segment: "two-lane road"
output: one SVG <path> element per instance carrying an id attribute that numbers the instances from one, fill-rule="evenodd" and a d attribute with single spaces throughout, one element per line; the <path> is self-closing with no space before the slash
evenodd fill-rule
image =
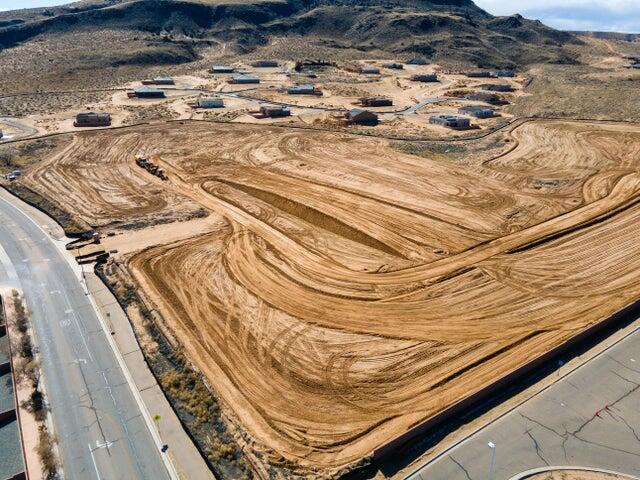
<path id="1" fill-rule="evenodd" d="M 0 286 L 15 286 L 23 291 L 32 319 L 43 371 L 43 376 L 63 464 L 65 479 L 93 479 L 116 480 L 146 479 L 161 480 L 170 478 L 161 454 L 122 369 L 78 276 L 57 244 L 29 218 L 4 199 L 0 199 Z"/>

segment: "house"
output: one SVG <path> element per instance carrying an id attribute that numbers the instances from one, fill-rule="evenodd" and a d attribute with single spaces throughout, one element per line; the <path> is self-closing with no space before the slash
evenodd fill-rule
<path id="1" fill-rule="evenodd" d="M 111 126 L 111 118 L 109 113 L 85 112 L 87 113 L 80 113 L 76 115 L 76 119 L 74 123 L 74 127 L 94 127 Z"/>
<path id="2" fill-rule="evenodd" d="M 360 73 L 365 74 L 378 74 L 380 73 L 380 69 L 376 67 L 370 66 L 363 66 L 361 67 L 360 68 Z"/>
<path id="3" fill-rule="evenodd" d="M 421 58 L 413 58 L 408 61 L 407 64 L 412 65 L 427 65 L 428 63 L 425 59 Z"/>
<path id="4" fill-rule="evenodd" d="M 479 92 L 473 93 L 465 96 L 466 99 L 475 101 L 479 101 L 487 103 L 494 105 L 505 105 L 509 103 L 509 102 L 505 100 L 498 95 L 488 92 Z"/>
<path id="5" fill-rule="evenodd" d="M 297 85 L 288 88 L 287 90 L 288 94 L 297 95 L 295 94 L 302 95 L 322 95 L 322 92 L 313 85 L 307 84 Z"/>
<path id="6" fill-rule="evenodd" d="M 174 85 L 175 83 L 174 79 L 171 77 L 167 77 L 163 76 L 161 77 L 155 77 L 149 80 L 143 80 L 142 83 L 144 85 Z"/>
<path id="7" fill-rule="evenodd" d="M 474 117 L 483 119 L 486 118 L 490 118 L 495 117 L 496 113 L 494 109 L 487 107 L 477 105 L 479 106 L 464 106 L 458 109 L 458 113 L 465 115 L 469 115 Z"/>
<path id="8" fill-rule="evenodd" d="M 466 76 L 470 78 L 489 78 L 492 76 L 491 72 L 487 71 L 470 71 L 465 73 Z"/>
<path id="9" fill-rule="evenodd" d="M 258 68 L 278 67 L 279 65 L 277 61 L 271 60 L 259 60 L 251 63 L 251 66 Z"/>
<path id="10" fill-rule="evenodd" d="M 393 104 L 392 99 L 381 97 L 363 97 L 359 99 L 362 106 L 369 107 L 377 107 L 392 106 Z"/>
<path id="11" fill-rule="evenodd" d="M 260 107 L 259 114 L 261 118 L 277 118 L 290 116 L 291 114 L 289 107 L 285 106 L 274 106 L 264 105 Z"/>
<path id="12" fill-rule="evenodd" d="M 470 127 L 471 125 L 470 119 L 463 117 L 448 115 L 439 115 L 435 116 L 430 116 L 429 123 L 444 126 L 449 128 L 458 129 L 465 129 Z"/>
<path id="13" fill-rule="evenodd" d="M 387 63 L 383 64 L 383 67 L 389 69 L 401 70 L 404 69 L 404 65 L 399 63 Z"/>
<path id="14" fill-rule="evenodd" d="M 354 124 L 374 126 L 378 124 L 378 118 L 377 114 L 367 110 L 356 108 L 346 111 L 345 117 L 347 124 Z"/>
<path id="15" fill-rule="evenodd" d="M 502 70 L 498 70 L 493 74 L 497 77 L 515 77 L 515 71 L 511 69 L 500 69 Z"/>
<path id="16" fill-rule="evenodd" d="M 431 74 L 420 74 L 412 75 L 411 78 L 412 81 L 428 83 L 429 82 L 439 82 L 437 74 L 433 73 Z"/>
<path id="17" fill-rule="evenodd" d="M 231 66 L 223 65 L 215 65 L 210 69 L 211 73 L 218 74 L 224 74 L 233 73 L 235 72 L 235 68 Z"/>
<path id="18" fill-rule="evenodd" d="M 197 108 L 224 108 L 224 103 L 222 98 L 210 97 L 200 97 L 197 101 Z"/>
<path id="19" fill-rule="evenodd" d="M 165 98 L 165 92 L 159 89 L 146 86 L 136 88 L 133 92 L 129 92 L 126 94 L 130 97 L 145 98 Z"/>
<path id="20" fill-rule="evenodd" d="M 485 84 L 480 86 L 482 89 L 487 91 L 502 92 L 511 92 L 514 90 L 512 86 L 513 85 L 505 84 Z"/>
<path id="21" fill-rule="evenodd" d="M 229 83 L 236 84 L 258 84 L 260 83 L 260 79 L 254 76 L 248 75 L 234 75 L 229 81 Z"/>

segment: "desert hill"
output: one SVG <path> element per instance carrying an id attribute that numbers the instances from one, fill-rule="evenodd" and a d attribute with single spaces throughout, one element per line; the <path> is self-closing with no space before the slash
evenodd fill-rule
<path id="1" fill-rule="evenodd" d="M 86 0 L 65 6 L 0 12 L 0 61 L 6 74 L 6 89 L 22 91 L 51 88 L 51 82 L 61 82 L 68 86 L 86 84 L 89 79 L 94 86 L 110 85 L 140 74 L 140 68 L 186 64 L 188 68 L 202 67 L 198 60 L 232 59 L 240 55 L 271 55 L 293 60 L 311 57 L 339 59 L 365 57 L 407 58 L 421 56 L 445 65 L 462 65 L 482 67 L 511 67 L 543 62 L 564 63 L 572 61 L 565 46 L 581 42 L 574 35 L 557 31 L 519 16 L 493 17 L 469 0 L 373 0 L 365 2 L 350 0 Z"/>

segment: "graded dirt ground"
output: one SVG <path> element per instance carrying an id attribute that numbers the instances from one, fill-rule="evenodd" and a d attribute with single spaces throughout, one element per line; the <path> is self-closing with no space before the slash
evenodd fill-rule
<path id="1" fill-rule="evenodd" d="M 553 472 L 536 475 L 528 478 L 531 480 L 626 480 L 628 477 L 610 474 L 573 470 L 567 470 L 565 471 Z"/>
<path id="2" fill-rule="evenodd" d="M 144 225 L 149 218 L 180 218 L 184 211 L 205 211 L 211 218 L 189 239 L 176 228 L 154 227 L 157 235 L 120 235 L 108 240 L 116 249 L 120 238 L 128 253 L 123 258 L 152 306 L 162 314 L 165 324 L 254 440 L 264 462 L 310 477 L 330 475 L 370 454 L 372 450 L 640 298 L 640 243 L 636 240 L 640 215 L 640 126 L 566 121 L 522 121 L 512 125 L 507 146 L 496 156 L 463 164 L 401 152 L 387 140 L 268 126 L 177 122 L 75 135 L 65 148 L 26 170 L 22 182 L 93 225 Z M 170 180 L 163 182 L 135 165 L 135 154 L 143 154 L 166 169 Z"/>

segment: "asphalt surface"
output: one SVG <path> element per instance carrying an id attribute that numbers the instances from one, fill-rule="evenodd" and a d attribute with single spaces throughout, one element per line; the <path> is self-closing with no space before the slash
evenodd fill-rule
<path id="1" fill-rule="evenodd" d="M 144 479 L 161 480 L 169 477 L 161 456 L 98 319 L 79 279 L 78 272 L 73 269 L 58 245 L 24 214 L 4 200 L 0 198 L 0 276 L 0 286 L 16 286 L 22 289 L 31 315 L 43 370 L 43 376 L 66 479 L 128 479 Z"/>
<path id="2" fill-rule="evenodd" d="M 487 443 L 492 442 L 496 445 L 495 480 L 507 480 L 521 472 L 540 467 L 559 465 L 594 467 L 636 476 L 640 475 L 640 329 L 636 329 L 628 336 L 551 386 L 425 466 L 407 478 L 414 480 L 477 480 L 489 478 L 491 451 Z"/>

